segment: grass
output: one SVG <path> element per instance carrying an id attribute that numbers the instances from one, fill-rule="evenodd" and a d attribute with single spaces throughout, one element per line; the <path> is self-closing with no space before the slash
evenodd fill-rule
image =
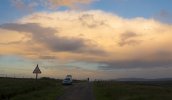
<path id="1" fill-rule="evenodd" d="M 94 82 L 94 93 L 96 97 L 96 100 L 172 100 L 172 82 L 116 82 L 112 81 L 114 82 Z"/>
<path id="2" fill-rule="evenodd" d="M 52 79 L 40 79 L 36 81 L 37 80 L 31 79 L 22 79 L 4 78 L 0 78 L 0 100 L 52 100 L 57 98 L 57 96 L 61 95 L 63 92 L 63 88 L 61 84 L 61 81 L 56 80 Z"/>

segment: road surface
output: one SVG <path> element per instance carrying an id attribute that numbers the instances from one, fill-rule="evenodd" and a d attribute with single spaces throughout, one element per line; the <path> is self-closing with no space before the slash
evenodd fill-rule
<path id="1" fill-rule="evenodd" d="M 65 92 L 63 96 L 62 94 L 62 96 L 57 98 L 57 100 L 94 100 L 93 91 L 92 87 L 92 83 L 77 83 L 69 86 L 65 86 Z"/>

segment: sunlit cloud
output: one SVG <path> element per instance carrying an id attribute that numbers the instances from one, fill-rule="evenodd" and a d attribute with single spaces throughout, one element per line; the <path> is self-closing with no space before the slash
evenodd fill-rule
<path id="1" fill-rule="evenodd" d="M 48 0 L 48 1 L 50 4 L 51 5 L 54 7 L 56 7 L 65 6 L 70 8 L 74 8 L 79 4 L 88 4 L 94 1 L 92 0 Z"/>
<path id="2" fill-rule="evenodd" d="M 0 50 L 2 55 L 7 54 L 14 54 L 26 57 L 32 59 L 54 59 L 63 61 L 68 62 L 73 61 L 78 62 L 95 63 L 99 64 L 97 66 L 98 70 L 107 70 L 133 68 L 152 68 L 168 66 L 168 67 L 172 65 L 172 49 L 171 45 L 172 41 L 170 37 L 172 37 L 172 25 L 164 24 L 153 19 L 137 18 L 130 19 L 126 19 L 117 15 L 100 11 L 92 10 L 90 11 L 62 11 L 51 13 L 44 12 L 40 13 L 35 13 L 24 17 L 20 19 L 15 23 L 9 23 L 0 25 L 0 37 L 8 37 L 5 39 L 0 39 Z"/>
<path id="3" fill-rule="evenodd" d="M 40 6 L 45 7 L 51 9 L 57 9 L 61 7 L 66 7 L 72 9 L 78 9 L 82 7 L 81 5 L 87 5 L 97 0 L 28 0 L 30 1 L 26 0 L 12 0 L 12 4 L 16 7 L 20 9 L 30 10 L 30 11 L 34 9 L 35 7 Z"/>

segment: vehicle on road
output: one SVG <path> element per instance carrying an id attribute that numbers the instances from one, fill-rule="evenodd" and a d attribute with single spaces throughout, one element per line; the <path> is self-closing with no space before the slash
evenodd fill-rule
<path id="1" fill-rule="evenodd" d="M 67 75 L 63 81 L 62 82 L 63 85 L 72 85 L 73 80 L 72 79 L 72 75 Z"/>

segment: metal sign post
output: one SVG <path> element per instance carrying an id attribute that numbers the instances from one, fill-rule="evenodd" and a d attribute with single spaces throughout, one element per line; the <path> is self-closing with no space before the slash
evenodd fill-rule
<path id="1" fill-rule="evenodd" d="M 38 74 L 41 74 L 41 72 L 38 66 L 38 63 L 36 67 L 33 72 L 35 75 L 36 73 L 36 81 L 38 77 Z"/>

